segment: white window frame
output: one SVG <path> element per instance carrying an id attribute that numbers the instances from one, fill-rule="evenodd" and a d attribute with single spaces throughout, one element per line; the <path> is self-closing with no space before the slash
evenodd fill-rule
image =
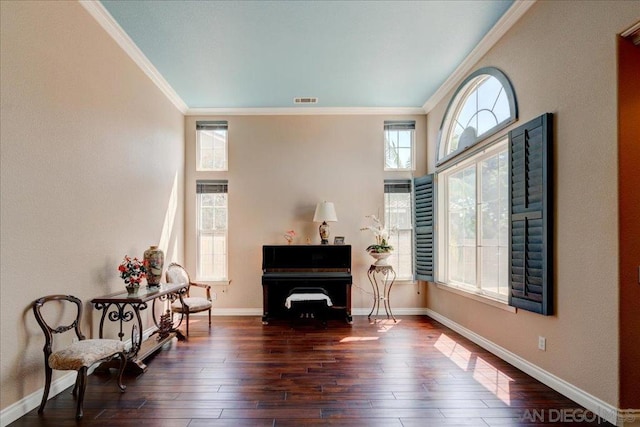
<path id="1" fill-rule="evenodd" d="M 504 136 L 481 150 L 460 161 L 438 171 L 436 176 L 437 186 L 437 224 L 440 231 L 437 235 L 438 260 L 436 274 L 436 281 L 441 285 L 505 303 L 508 303 L 508 282 L 506 285 L 504 294 L 490 291 L 482 287 L 482 264 L 479 260 L 481 256 L 481 245 L 478 241 L 481 235 L 481 209 L 476 209 L 475 254 L 475 286 L 456 282 L 449 278 L 449 243 L 448 180 L 449 176 L 472 165 L 478 168 L 482 161 L 499 154 L 508 152 L 508 137 Z M 476 183 L 475 187 L 476 197 L 476 207 L 480 206 L 482 202 L 479 192 L 481 175 L 476 168 Z M 508 276 L 508 255 L 505 259 L 507 271 L 503 273 Z"/>
<path id="2" fill-rule="evenodd" d="M 494 67 L 486 67 L 475 71 L 462 82 L 451 99 L 441 123 L 436 151 L 436 166 L 442 165 L 474 146 L 482 143 L 517 120 L 518 116 L 517 104 L 514 90 L 507 76 L 501 71 Z M 474 133 L 466 135 L 464 133 L 460 135 L 460 140 L 456 149 L 451 148 L 453 137 L 453 130 L 457 123 L 462 110 L 468 98 L 486 81 L 491 78 L 496 80 L 502 87 L 498 94 L 503 93 L 508 104 L 509 114 L 493 126 L 478 135 Z M 476 104 L 475 116 L 481 111 Z"/>
<path id="3" fill-rule="evenodd" d="M 415 121 L 410 122 L 385 122 L 384 137 L 384 171 L 415 171 Z M 409 140 L 410 147 L 397 147 L 400 148 L 409 148 L 410 152 L 410 165 L 405 167 L 398 164 L 396 167 L 387 167 L 387 160 L 388 154 L 391 150 L 389 143 L 390 139 L 389 136 L 392 132 L 397 134 L 401 132 L 408 132 L 410 135 L 410 142 Z M 408 125 L 406 129 L 401 129 L 402 124 Z M 394 128 L 398 123 L 401 126 Z M 399 135 L 395 140 L 400 140 Z M 386 128 L 389 126 L 393 127 L 390 129 Z M 408 127 L 413 126 L 413 129 Z"/>
<path id="4" fill-rule="evenodd" d="M 198 121 L 196 124 L 196 171 L 200 172 L 203 171 L 205 172 L 228 171 L 228 125 L 226 121 Z M 213 157 L 219 161 L 222 161 L 222 167 L 208 167 L 202 164 L 203 162 L 203 153 L 202 140 L 205 135 L 219 140 L 222 139 L 222 153 L 216 153 L 215 147 L 211 150 Z"/>
<path id="5" fill-rule="evenodd" d="M 388 261 L 393 267 L 396 274 L 396 281 L 409 281 L 413 282 L 415 280 L 414 273 L 415 269 L 414 260 L 414 218 L 413 195 L 414 190 L 412 180 L 409 179 L 405 180 L 385 180 L 385 184 L 401 181 L 406 181 L 410 188 L 409 193 L 398 193 L 401 194 L 407 194 L 409 203 L 407 210 L 409 217 L 409 228 L 398 229 L 397 225 L 390 222 L 390 211 L 389 194 L 397 194 L 384 191 L 384 222 L 389 234 L 388 243 L 394 246 L 394 250 Z M 404 273 L 400 266 L 400 255 L 397 243 L 401 231 L 405 232 L 408 231 L 410 235 L 409 255 L 405 254 L 402 256 L 408 256 L 410 261 L 409 271 Z M 395 235 L 398 239 L 391 239 Z"/>
<path id="6" fill-rule="evenodd" d="M 228 284 L 228 224 L 229 214 L 228 191 L 228 186 L 227 181 L 197 181 L 197 185 L 210 183 L 214 185 L 223 185 L 226 187 L 224 192 L 220 192 L 220 194 L 225 194 L 225 218 L 223 222 L 226 225 L 224 229 L 205 230 L 201 229 L 202 207 L 201 203 L 202 199 L 202 194 L 207 194 L 207 192 L 203 193 L 199 191 L 196 192 L 196 281 L 209 282 Z M 203 236 L 224 237 L 224 248 L 222 256 L 224 257 L 223 267 L 224 271 L 219 274 L 215 274 L 211 276 L 205 276 L 203 273 L 204 264 L 203 255 L 200 250 Z"/>

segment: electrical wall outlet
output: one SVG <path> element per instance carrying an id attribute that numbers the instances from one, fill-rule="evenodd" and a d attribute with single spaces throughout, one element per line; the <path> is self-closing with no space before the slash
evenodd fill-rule
<path id="1" fill-rule="evenodd" d="M 214 292 L 211 292 L 211 296 L 212 300 L 215 300 L 213 301 L 217 300 L 217 294 L 214 290 Z"/>
<path id="2" fill-rule="evenodd" d="M 546 351 L 546 338 L 542 336 L 539 336 L 538 339 L 538 349 L 542 351 Z"/>

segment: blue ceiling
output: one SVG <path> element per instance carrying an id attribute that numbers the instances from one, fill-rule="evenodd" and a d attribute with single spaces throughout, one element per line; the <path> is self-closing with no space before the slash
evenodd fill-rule
<path id="1" fill-rule="evenodd" d="M 127 1 L 101 0 L 104 6 L 189 108 L 265 108 L 294 107 L 293 97 L 318 97 L 317 107 L 421 107 L 465 58 L 512 4 L 513 0 L 395 1 Z"/>

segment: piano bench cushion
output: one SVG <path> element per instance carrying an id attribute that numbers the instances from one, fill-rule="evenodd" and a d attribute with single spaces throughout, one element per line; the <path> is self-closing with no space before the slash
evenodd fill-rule
<path id="1" fill-rule="evenodd" d="M 328 293 L 325 288 L 319 287 L 294 287 L 289 293 L 289 295 L 294 294 L 315 294 L 319 293 L 323 294 L 328 295 Z"/>
<path id="2" fill-rule="evenodd" d="M 314 301 L 321 302 L 325 301 L 327 306 L 332 306 L 333 304 L 330 297 L 324 293 L 297 293 L 291 292 L 291 294 L 287 297 L 285 301 L 285 305 L 288 309 L 292 308 L 292 303 L 297 302 L 310 302 Z"/>

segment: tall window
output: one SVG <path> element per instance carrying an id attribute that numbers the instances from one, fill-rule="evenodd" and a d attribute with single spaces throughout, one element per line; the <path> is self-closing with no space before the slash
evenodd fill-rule
<path id="1" fill-rule="evenodd" d="M 384 187 L 385 215 L 385 225 L 390 231 L 389 240 L 389 244 L 395 248 L 389 259 L 389 263 L 394 267 L 398 280 L 413 280 L 413 233 L 412 184 L 410 180 L 385 180 Z"/>
<path id="2" fill-rule="evenodd" d="M 415 170 L 414 161 L 414 143 L 415 121 L 384 121 L 385 165 L 384 170 Z"/>
<path id="3" fill-rule="evenodd" d="M 459 87 L 449 105 L 442 124 L 437 154 L 438 168 L 436 172 L 437 204 L 437 263 L 436 280 L 447 285 L 505 301 L 509 295 L 509 163 L 508 137 L 489 142 L 489 137 L 504 128 L 517 119 L 515 96 L 507 77 L 500 71 L 494 68 L 483 68 L 471 74 Z M 483 149 L 467 150 L 479 144 L 484 144 Z"/>
<path id="4" fill-rule="evenodd" d="M 208 281 L 227 281 L 228 255 L 228 185 L 227 181 L 203 181 L 196 182 L 197 210 L 197 280 Z"/>
<path id="5" fill-rule="evenodd" d="M 438 270 L 438 280 L 449 285 L 459 287 L 506 301 L 508 294 L 508 211 L 509 203 L 508 180 L 508 163 L 507 138 L 466 160 L 455 165 L 438 174 L 439 240 L 440 263 Z"/>
<path id="6" fill-rule="evenodd" d="M 226 121 L 197 121 L 196 126 L 196 171 L 224 171 L 228 170 L 228 143 L 227 139 L 228 129 L 228 125 Z"/>

